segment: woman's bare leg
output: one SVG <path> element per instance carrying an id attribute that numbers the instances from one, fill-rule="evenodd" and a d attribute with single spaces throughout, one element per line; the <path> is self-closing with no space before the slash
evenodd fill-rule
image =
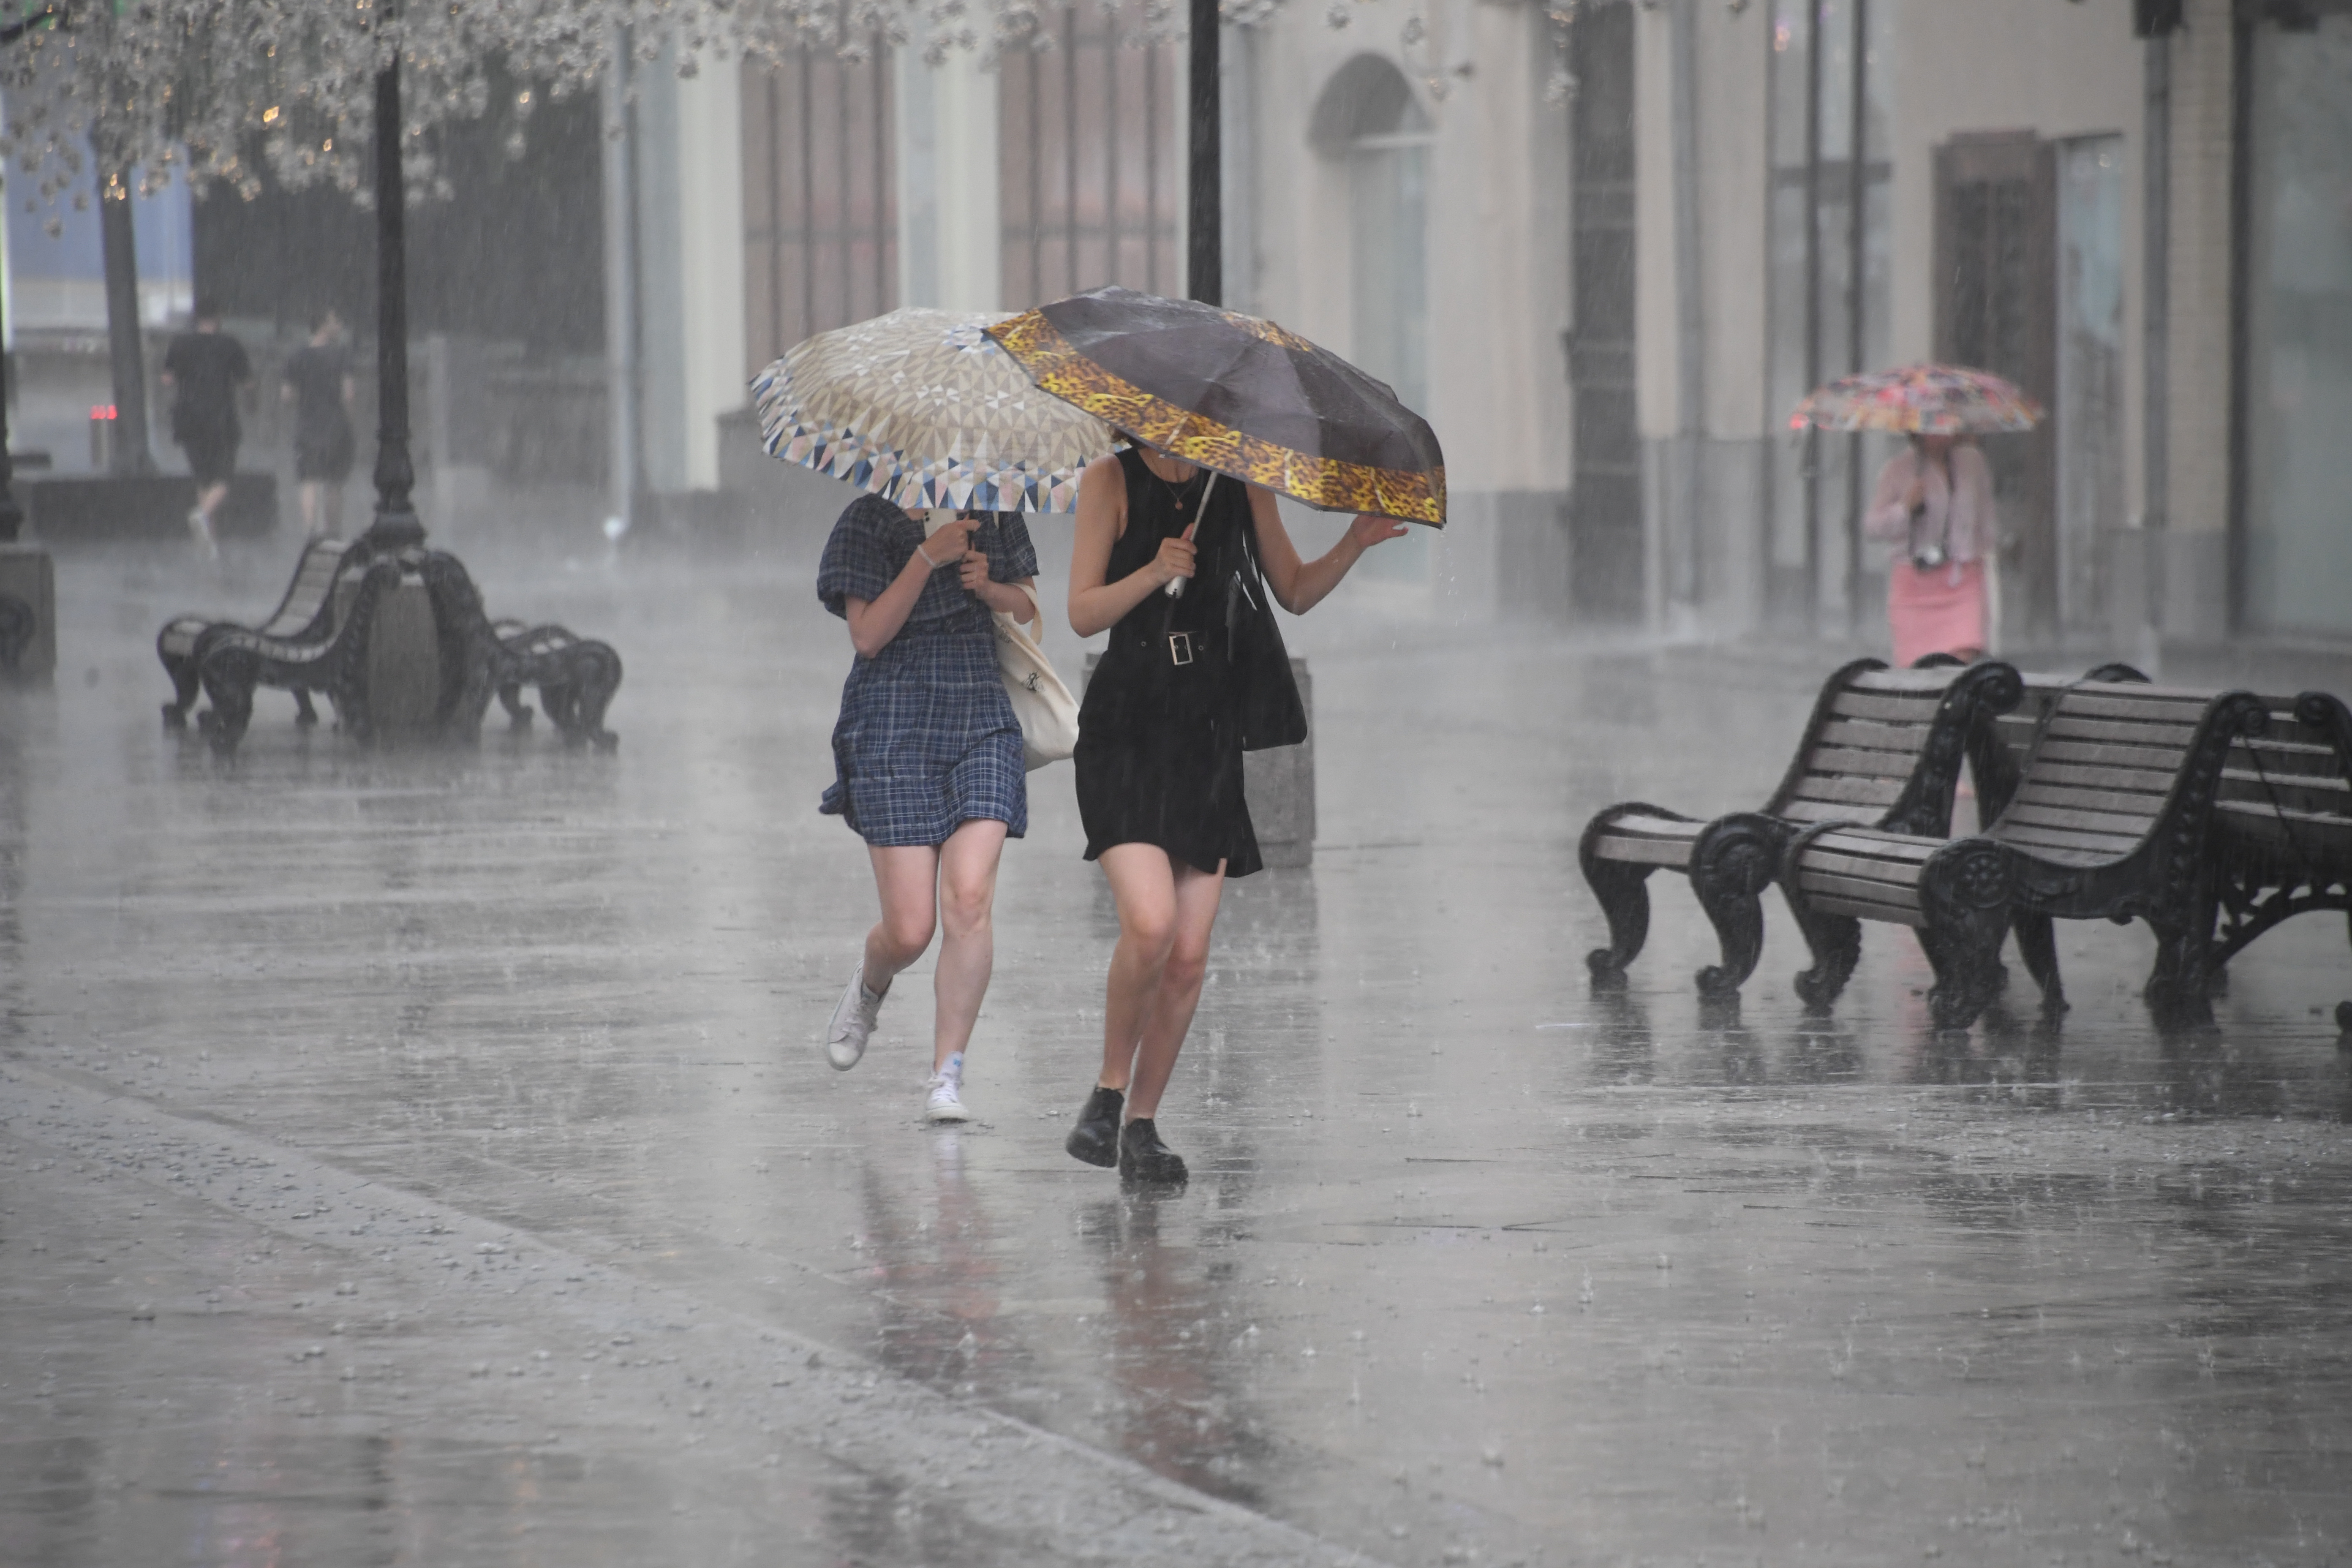
<path id="1" fill-rule="evenodd" d="M 1205 974 L 1207 951 L 1222 894 L 1223 868 L 1209 874 L 1176 861 L 1156 846 L 1129 844 L 1112 847 L 1100 857 L 1118 907 L 1121 930 L 1108 979 L 1101 1087 L 1124 1089 L 1130 1118 L 1154 1116 L 1189 1028 Z"/>
<path id="2" fill-rule="evenodd" d="M 940 1070 L 950 1056 L 965 1050 L 992 971 L 992 896 L 1008 825 L 997 820 L 972 819 L 961 824 L 940 851 L 938 902 L 944 934 L 935 976 L 936 1009 L 934 1070 Z"/>
<path id="3" fill-rule="evenodd" d="M 885 994 L 897 974 L 919 958 L 929 946 L 935 928 L 940 850 L 928 847 L 868 847 L 883 914 L 865 942 L 863 984 L 877 994 Z"/>

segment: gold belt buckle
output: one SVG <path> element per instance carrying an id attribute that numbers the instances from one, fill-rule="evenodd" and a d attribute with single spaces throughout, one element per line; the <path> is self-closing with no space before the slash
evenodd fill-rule
<path id="1" fill-rule="evenodd" d="M 1187 666 L 1194 661 L 1192 640 L 1193 634 L 1188 631 L 1169 633 L 1168 639 L 1173 663 L 1178 666 Z"/>

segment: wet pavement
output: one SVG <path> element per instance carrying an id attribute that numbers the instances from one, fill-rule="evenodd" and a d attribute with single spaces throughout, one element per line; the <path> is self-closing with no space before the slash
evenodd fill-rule
<path id="1" fill-rule="evenodd" d="M 864 1066 L 835 1075 L 814 1043 L 875 905 L 858 841 L 814 810 L 847 639 L 808 591 L 816 532 L 805 524 L 747 560 L 459 539 L 491 607 L 608 637 L 628 660 L 609 757 L 493 722 L 478 751 L 357 750 L 268 693 L 234 764 L 158 725 L 154 626 L 187 607 L 268 609 L 294 547 L 232 557 L 216 582 L 175 553 L 65 555 L 58 689 L 0 699 L 0 1560 L 35 1563 L 2336 1563 L 2352 1560 L 2351 1074 L 2331 1019 L 2352 978 L 2340 923 L 2294 921 L 2239 959 L 2215 1030 L 2160 1037 L 2136 999 L 2152 949 L 2143 931 L 2062 926 L 2073 1011 L 2055 1027 L 2033 1016 L 2029 982 L 1965 1039 L 1927 1030 L 1927 966 L 1906 933 L 1878 927 L 1835 1014 L 1808 1018 L 1788 985 L 1802 946 L 1774 908 L 1762 966 L 1738 1009 L 1702 1006 L 1689 976 L 1711 953 L 1685 889 L 1656 881 L 1653 939 L 1622 994 L 1592 994 L 1580 956 L 1602 931 L 1574 860 L 1585 817 L 1624 797 L 1707 814 L 1762 800 L 1837 649 L 1652 650 L 1435 624 L 1379 584 L 1286 628 L 1314 664 L 1320 783 L 1318 863 L 1231 888 L 1198 1022 L 1161 1121 L 1196 1174 L 1181 1194 L 1131 1194 L 1059 1149 L 1092 1072 L 1113 914 L 1082 845 L 1066 766 L 1033 774 L 1033 831 L 1004 860 L 995 981 L 971 1053 L 969 1127 L 924 1128 L 929 963 L 905 976 Z"/>

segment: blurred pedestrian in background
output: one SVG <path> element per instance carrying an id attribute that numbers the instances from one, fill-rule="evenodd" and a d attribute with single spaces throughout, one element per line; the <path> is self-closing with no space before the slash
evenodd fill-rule
<path id="1" fill-rule="evenodd" d="M 852 502 L 838 520 L 821 557 L 816 592 L 828 610 L 846 619 L 856 653 L 833 736 L 837 774 L 820 808 L 841 816 L 866 840 L 882 910 L 829 1024 L 825 1047 L 832 1067 L 846 1071 L 860 1060 L 893 978 L 924 954 L 938 925 L 946 928 L 935 976 L 934 1060 L 925 1114 L 934 1122 L 967 1120 L 961 1096 L 965 1050 L 992 971 L 992 896 L 1003 842 L 1026 834 L 1024 738 L 1000 679 L 992 611 L 1034 621 L 1035 551 L 1019 514 L 932 511 L 930 530 L 897 504 L 867 494 Z"/>
<path id="2" fill-rule="evenodd" d="M 1197 1007 L 1223 881 L 1262 868 L 1244 789 L 1244 715 L 1260 683 L 1290 679 L 1286 657 L 1250 658 L 1249 618 L 1271 614 L 1265 595 L 1300 615 L 1329 595 L 1369 548 L 1405 532 L 1401 522 L 1359 514 L 1330 552 L 1304 563 L 1283 526 L 1274 495 L 1139 444 L 1088 465 L 1082 479 L 1067 609 L 1079 637 L 1112 635 L 1083 700 L 1075 763 L 1088 859 L 1099 859 L 1116 900 L 1121 933 L 1109 968 L 1102 1070 L 1065 1148 L 1075 1157 L 1140 1182 L 1182 1182 L 1187 1166 L 1156 1132 L 1156 1111 Z M 1197 576 L 1191 592 L 1171 600 L 1162 590 Z"/>
<path id="3" fill-rule="evenodd" d="M 1888 570 L 1888 616 L 1896 667 L 1908 667 L 1926 655 L 1940 653 L 1972 661 L 1988 651 L 1988 563 L 1999 538 L 1989 465 L 1975 441 L 1943 434 L 1912 435 L 1907 447 L 1882 467 L 1864 526 L 1867 537 L 1896 542 L 1902 548 Z"/>
<path id="4" fill-rule="evenodd" d="M 163 385 L 173 392 L 172 434 L 185 454 L 197 486 L 196 504 L 187 519 L 192 537 L 208 557 L 218 557 L 216 519 L 233 477 L 241 433 L 237 406 L 238 394 L 254 377 L 245 349 L 235 337 L 221 331 L 217 304 L 201 295 L 194 302 L 192 331 L 176 337 L 167 350 L 161 376 Z"/>
<path id="5" fill-rule="evenodd" d="M 344 489 L 354 463 L 356 445 L 352 415 L 357 391 L 344 328 L 336 310 L 330 307 L 314 314 L 310 342 L 286 361 L 281 378 L 281 401 L 294 405 L 296 472 L 304 526 L 309 535 L 334 537 L 340 534 Z"/>

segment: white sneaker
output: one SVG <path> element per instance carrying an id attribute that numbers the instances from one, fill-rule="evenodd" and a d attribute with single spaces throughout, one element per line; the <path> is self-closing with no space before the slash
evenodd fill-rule
<path id="1" fill-rule="evenodd" d="M 829 1062 L 837 1070 L 845 1071 L 855 1067 L 861 1058 L 872 1031 L 876 1026 L 883 997 L 864 986 L 862 963 L 851 977 L 831 1017 L 824 1047 Z"/>
<path id="2" fill-rule="evenodd" d="M 928 1081 L 929 1092 L 925 1113 L 926 1119 L 932 1122 L 961 1122 L 970 1120 L 970 1114 L 961 1099 L 961 1079 L 963 1063 L 962 1053 L 952 1053 L 940 1071 L 934 1073 Z"/>

